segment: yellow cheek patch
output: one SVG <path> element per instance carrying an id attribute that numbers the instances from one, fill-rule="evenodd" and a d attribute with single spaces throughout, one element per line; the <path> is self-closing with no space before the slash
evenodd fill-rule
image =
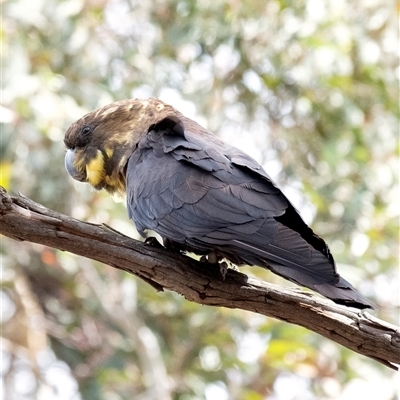
<path id="1" fill-rule="evenodd" d="M 88 182 L 93 186 L 97 186 L 104 181 L 105 174 L 104 161 L 104 157 L 101 151 L 99 150 L 98 149 L 96 157 L 91 160 L 86 166 L 86 173 Z"/>
<path id="2" fill-rule="evenodd" d="M 110 148 L 106 147 L 105 149 L 106 155 L 107 153 L 108 158 L 111 158 L 114 152 L 112 148 Z"/>

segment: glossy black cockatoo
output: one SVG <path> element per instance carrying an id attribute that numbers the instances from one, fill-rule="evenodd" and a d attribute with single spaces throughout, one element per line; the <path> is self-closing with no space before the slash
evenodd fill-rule
<path id="1" fill-rule="evenodd" d="M 359 308 L 368 308 L 372 305 L 337 273 L 334 260 L 326 243 L 307 226 L 293 206 L 260 165 L 244 152 L 222 141 L 207 130 L 172 107 L 156 99 L 130 99 L 116 102 L 88 113 L 70 126 L 66 133 L 64 142 L 67 148 L 65 163 L 68 173 L 76 180 L 89 183 L 95 188 L 126 195 L 129 215 L 142 235 L 148 230 L 152 230 L 177 248 L 203 255 L 212 255 L 215 260 L 227 259 L 237 265 L 255 265 L 267 268 L 290 281 L 309 288 L 338 303 Z"/>

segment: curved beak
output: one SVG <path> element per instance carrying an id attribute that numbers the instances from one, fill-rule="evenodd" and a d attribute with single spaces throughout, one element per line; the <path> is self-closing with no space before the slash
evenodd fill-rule
<path id="1" fill-rule="evenodd" d="M 86 181 L 86 174 L 81 172 L 77 171 L 74 166 L 73 163 L 75 156 L 75 149 L 71 150 L 72 149 L 68 149 L 66 154 L 65 157 L 65 167 L 70 176 L 74 179 L 78 181 Z"/>

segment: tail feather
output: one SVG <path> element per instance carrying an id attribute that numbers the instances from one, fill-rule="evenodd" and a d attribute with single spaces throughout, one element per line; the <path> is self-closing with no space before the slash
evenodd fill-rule
<path id="1" fill-rule="evenodd" d="M 315 290 L 324 296 L 330 299 L 336 303 L 348 306 L 362 309 L 366 308 L 370 308 L 372 309 L 376 308 L 375 306 L 359 293 L 356 290 L 350 283 L 340 276 L 339 282 L 335 285 L 324 284 L 320 285 L 315 285 Z"/>
<path id="2" fill-rule="evenodd" d="M 247 243 L 243 241 L 234 240 L 235 245 L 240 248 L 239 255 L 247 264 L 254 265 L 264 266 L 279 275 L 295 283 L 309 288 L 317 292 L 330 299 L 336 303 L 361 309 L 366 308 L 375 308 L 370 302 L 357 292 L 354 287 L 337 273 L 334 261 L 332 257 L 328 257 L 320 251 L 310 245 L 296 232 L 282 226 L 279 227 L 279 232 L 273 243 L 263 244 L 261 247 L 259 242 L 257 245 Z M 255 236 L 251 236 L 254 242 Z"/>

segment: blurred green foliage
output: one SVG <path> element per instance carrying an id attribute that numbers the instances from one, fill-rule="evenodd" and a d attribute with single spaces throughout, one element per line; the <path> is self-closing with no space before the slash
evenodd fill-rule
<path id="1" fill-rule="evenodd" d="M 88 186 L 72 182 L 64 170 L 63 134 L 70 123 L 95 107 L 128 97 L 159 97 L 259 160 L 317 232 L 328 241 L 342 274 L 380 305 L 376 316 L 398 324 L 399 210 L 398 107 L 396 3 L 383 5 L 377 0 L 222 1 L 166 0 L 149 1 L 121 0 L 10 0 L 2 2 L 2 96 L 0 157 L 0 183 L 12 192 L 19 191 L 48 207 L 88 221 L 106 223 L 131 236 L 138 237 L 122 203 L 117 204 L 105 194 L 91 191 Z M 304 329 L 242 311 L 197 306 L 174 293 L 159 293 L 136 278 L 83 258 L 28 243 L 17 243 L 2 237 L 2 324 L 3 354 L 2 365 L 3 399 L 171 399 L 178 400 L 344 399 L 355 398 L 388 400 L 396 397 L 393 372 Z M 286 286 L 287 282 L 258 268 L 244 268 L 245 272 Z"/>

